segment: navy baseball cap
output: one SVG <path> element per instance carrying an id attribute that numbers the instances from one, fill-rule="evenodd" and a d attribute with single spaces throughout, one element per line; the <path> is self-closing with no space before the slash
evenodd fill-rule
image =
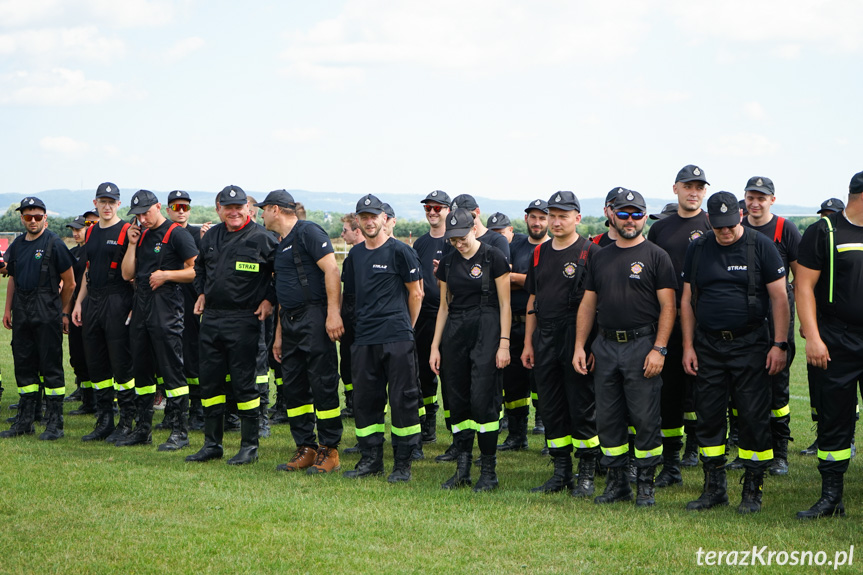
<path id="1" fill-rule="evenodd" d="M 118 187 L 114 184 L 110 182 L 105 182 L 98 186 L 95 198 L 107 198 L 116 200 L 120 200 L 120 192 Z"/>
<path id="2" fill-rule="evenodd" d="M 271 205 L 275 205 L 284 208 L 292 209 L 296 207 L 296 203 L 292 195 L 282 188 L 281 190 L 270 191 L 263 201 L 254 204 L 255 207 L 262 208 Z"/>
<path id="3" fill-rule="evenodd" d="M 473 211 L 479 207 L 474 197 L 468 194 L 461 194 L 454 198 L 451 205 L 451 209 L 463 208 L 469 211 Z"/>
<path id="4" fill-rule="evenodd" d="M 131 202 L 131 206 L 126 215 L 137 215 L 145 213 L 154 205 L 159 203 L 158 198 L 151 191 L 142 189 L 137 191 L 132 197 Z"/>
<path id="5" fill-rule="evenodd" d="M 444 204 L 448 206 L 453 202 L 446 192 L 440 190 L 436 190 L 429 193 L 420 203 L 426 204 L 433 202 Z"/>
<path id="6" fill-rule="evenodd" d="M 394 210 L 391 206 L 391 205 L 385 202 L 381 204 L 381 206 L 383 211 L 387 216 L 387 218 L 391 219 L 395 219 L 396 217 Z"/>
<path id="7" fill-rule="evenodd" d="M 504 214 L 500 212 L 496 212 L 487 218 L 486 226 L 488 229 L 495 230 L 503 229 L 512 225 L 509 218 Z"/>
<path id="8" fill-rule="evenodd" d="M 536 199 L 525 209 L 525 213 L 529 213 L 532 210 L 538 210 L 548 215 L 548 203 L 544 200 L 540 199 Z"/>
<path id="9" fill-rule="evenodd" d="M 856 194 L 863 193 L 863 172 L 859 172 L 852 177 L 849 187 L 849 194 Z"/>
<path id="10" fill-rule="evenodd" d="M 766 177 L 751 177 L 748 181 L 744 191 L 747 192 L 751 191 L 758 192 L 769 195 L 775 195 L 774 186 L 772 180 Z"/>
<path id="11" fill-rule="evenodd" d="M 445 240 L 454 237 L 464 237 L 472 230 L 475 224 L 473 213 L 463 208 L 458 208 L 451 211 L 446 220 L 446 231 L 444 236 Z"/>
<path id="12" fill-rule="evenodd" d="M 185 191 L 179 190 L 175 190 L 169 193 L 167 203 L 170 205 L 171 202 L 182 199 L 191 202 L 191 198 L 189 194 Z"/>
<path id="13" fill-rule="evenodd" d="M 835 198 L 831 198 L 822 202 L 820 209 L 819 208 L 818 214 L 822 214 L 822 212 L 839 212 L 845 209 L 845 205 L 842 200 Z"/>
<path id="14" fill-rule="evenodd" d="M 31 208 L 37 208 L 41 209 L 46 212 L 47 212 L 46 206 L 42 200 L 36 197 L 26 197 L 21 200 L 20 206 L 15 210 L 23 212 L 23 210 Z"/>
<path id="15" fill-rule="evenodd" d="M 710 224 L 712 228 L 733 227 L 737 225 L 741 222 L 741 218 L 738 200 L 733 193 L 725 191 L 721 191 L 711 195 L 707 202 L 707 208 Z"/>
<path id="16" fill-rule="evenodd" d="M 678 208 L 679 204 L 677 202 L 673 202 L 665 205 L 660 213 L 656 214 L 650 214 L 649 218 L 653 220 L 658 220 L 663 219 L 678 212 Z"/>
<path id="17" fill-rule="evenodd" d="M 548 200 L 548 207 L 549 209 L 553 208 L 568 211 L 574 210 L 580 212 L 580 205 L 579 201 L 573 192 L 569 191 L 559 191 Z"/>
<path id="18" fill-rule="evenodd" d="M 65 227 L 73 229 L 82 229 L 88 226 L 84 223 L 86 218 L 82 215 L 78 215 L 69 223 Z"/>
<path id="19" fill-rule="evenodd" d="M 612 207 L 616 210 L 628 207 L 633 207 L 646 212 L 646 203 L 643 197 L 639 192 L 631 190 L 624 190 L 624 192 L 618 194 L 615 199 Z"/>
<path id="20" fill-rule="evenodd" d="M 364 213 L 379 214 L 384 212 L 383 203 L 375 196 L 369 193 L 358 201 L 355 212 L 358 214 Z"/>
<path id="21" fill-rule="evenodd" d="M 219 192 L 217 199 L 218 203 L 223 206 L 228 205 L 242 205 L 247 203 L 248 201 L 246 194 L 243 189 L 235 185 L 229 185 Z"/>
<path id="22" fill-rule="evenodd" d="M 699 181 L 709 185 L 706 179 L 704 172 L 698 166 L 692 165 L 686 165 L 678 173 L 675 180 L 675 183 L 682 182 Z"/>

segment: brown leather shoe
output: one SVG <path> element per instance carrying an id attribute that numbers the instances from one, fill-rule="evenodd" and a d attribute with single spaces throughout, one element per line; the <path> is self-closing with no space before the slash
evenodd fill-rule
<path id="1" fill-rule="evenodd" d="M 337 449 L 321 445 L 318 449 L 317 456 L 313 465 L 307 469 L 306 474 L 312 474 L 336 472 L 340 470 L 339 454 Z"/>
<path id="2" fill-rule="evenodd" d="M 297 471 L 308 468 L 315 462 L 316 456 L 316 451 L 312 447 L 306 446 L 299 446 L 293 456 L 287 463 L 278 465 L 276 469 L 282 471 L 286 471 L 290 472 Z"/>

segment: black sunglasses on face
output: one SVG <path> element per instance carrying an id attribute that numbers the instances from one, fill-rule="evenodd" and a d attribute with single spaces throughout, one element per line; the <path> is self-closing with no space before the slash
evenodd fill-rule
<path id="1" fill-rule="evenodd" d="M 424 205 L 424 209 L 426 213 L 434 212 L 436 213 L 440 213 L 444 206 L 438 205 Z"/>
<path id="2" fill-rule="evenodd" d="M 619 219 L 624 220 L 631 218 L 635 221 L 638 221 L 644 218 L 646 214 L 645 212 L 631 212 L 633 213 L 623 211 L 615 212 L 615 216 Z"/>

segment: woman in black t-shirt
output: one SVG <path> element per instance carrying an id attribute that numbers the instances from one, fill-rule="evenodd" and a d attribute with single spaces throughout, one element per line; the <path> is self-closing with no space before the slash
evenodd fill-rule
<path id="1" fill-rule="evenodd" d="M 509 274 L 510 268 L 500 250 L 477 241 L 472 213 L 458 208 L 447 217 L 445 237 L 457 250 L 446 255 L 435 273 L 440 282 L 440 305 L 430 355 L 430 365 L 435 374 L 440 374 L 449 407 L 455 446 L 457 450 L 457 471 L 441 488 L 448 489 L 471 485 L 470 470 L 474 437 L 477 432 L 481 458 L 481 476 L 474 488 L 475 492 L 495 489 L 498 484 L 495 469 L 500 414 L 502 402 L 502 369 L 510 363 L 509 342 L 511 319 Z"/>

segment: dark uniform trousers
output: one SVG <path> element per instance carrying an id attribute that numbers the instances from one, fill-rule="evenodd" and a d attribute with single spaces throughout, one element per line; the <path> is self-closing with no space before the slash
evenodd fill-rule
<path id="1" fill-rule="evenodd" d="M 819 332 L 829 352 L 831 360 L 826 370 L 807 365 L 810 384 L 815 386 L 820 402 L 818 422 L 818 467 L 820 472 L 845 473 L 849 465 L 855 420 L 858 382 L 863 378 L 863 326 L 853 326 L 826 316 L 820 316 L 818 320 Z"/>
<path id="2" fill-rule="evenodd" d="M 442 336 L 441 345 L 441 373 L 450 414 L 455 445 L 462 451 L 471 451 L 474 433 L 478 433 L 479 451 L 486 456 L 496 454 L 502 402 L 502 389 L 503 371 L 496 368 L 496 355 L 500 342 L 500 311 L 494 306 L 481 306 L 467 311 L 450 311 Z"/>
<path id="3" fill-rule="evenodd" d="M 237 405 L 238 413 L 241 417 L 259 417 L 260 395 L 256 382 L 259 346 L 261 334 L 261 323 L 251 310 L 225 310 L 205 308 L 201 323 L 200 340 L 200 388 L 202 404 L 207 418 L 223 416 L 225 412 L 226 396 L 228 384 Z"/>
<path id="4" fill-rule="evenodd" d="M 336 345 L 329 338 L 325 329 L 326 319 L 326 308 L 322 305 L 311 305 L 292 310 L 281 309 L 280 317 L 283 353 L 281 363 L 283 387 L 282 391 L 286 396 L 287 413 L 292 436 L 298 448 L 305 445 L 316 449 L 319 443 L 328 447 L 337 447 L 341 440 L 343 427 L 340 415 L 340 403 L 338 393 L 339 378 Z M 318 437 L 316 442 L 315 433 L 316 420 Z"/>
<path id="5" fill-rule="evenodd" d="M 582 375 L 573 369 L 572 360 L 575 341 L 575 317 L 562 317 L 551 320 L 538 319 L 533 336 L 535 355 L 534 371 L 538 388 L 538 394 L 544 406 L 543 417 L 547 445 L 551 456 L 568 455 L 575 449 L 577 456 L 590 455 L 599 455 L 600 440 L 597 434 L 594 378 L 592 374 Z M 591 346 L 587 345 L 586 350 L 589 356 Z"/>
<path id="6" fill-rule="evenodd" d="M 190 398 L 200 399 L 199 378 L 199 355 L 200 317 L 194 313 L 194 306 L 196 302 L 196 297 L 193 291 L 181 288 L 183 292 L 184 302 L 183 332 L 182 336 L 183 346 L 183 369 L 189 389 Z"/>
<path id="7" fill-rule="evenodd" d="M 148 396 L 156 393 L 156 375 L 157 369 L 165 386 L 165 394 L 168 399 L 189 395 L 189 388 L 184 373 L 183 342 L 184 322 L 184 300 L 181 286 L 177 284 L 166 284 L 154 291 L 139 287 L 135 299 L 131 325 L 131 341 L 135 350 L 133 357 L 136 396 Z"/>
<path id="8" fill-rule="evenodd" d="M 260 323 L 260 336 L 258 346 L 258 350 L 256 368 L 256 377 L 255 379 L 261 401 L 261 405 L 262 413 L 266 413 L 266 407 L 269 403 L 269 376 L 270 364 L 268 358 L 271 353 L 275 327 L 275 316 L 271 315 Z"/>
<path id="9" fill-rule="evenodd" d="M 77 384 L 84 389 L 91 388 L 92 385 L 87 366 L 83 340 L 83 329 L 70 322 L 68 338 L 70 364 L 75 374 Z"/>
<path id="10" fill-rule="evenodd" d="M 786 366 L 776 375 L 770 376 L 771 398 L 770 408 L 771 412 L 770 422 L 772 435 L 774 442 L 779 439 L 791 440 L 790 423 L 790 368 L 796 354 L 795 334 L 795 311 L 793 287 L 788 283 L 787 290 L 790 309 L 789 328 L 787 336 L 788 348 Z M 771 342 L 776 340 L 771 314 L 768 318 L 769 336 Z"/>
<path id="11" fill-rule="evenodd" d="M 420 408 L 420 417 L 428 413 L 436 413 L 438 409 L 437 399 L 438 389 L 438 378 L 431 369 L 429 362 L 432 340 L 433 342 L 436 320 L 436 316 L 420 315 L 417 320 L 415 328 L 415 337 L 418 360 L 418 374 L 422 404 Z"/>
<path id="12" fill-rule="evenodd" d="M 635 427 L 635 465 L 640 468 L 653 467 L 660 463 L 663 450 L 661 438 L 661 399 L 662 377 L 645 378 L 643 369 L 644 359 L 653 347 L 653 338 L 649 336 L 632 339 L 624 343 L 610 340 L 601 335 L 593 341 L 592 350 L 596 363 L 594 374 L 596 402 L 596 418 L 599 438 L 603 455 L 601 463 L 607 467 L 621 467 L 627 465 L 629 449 L 628 423 Z M 543 418 L 548 410 L 543 398 Z"/>
<path id="13" fill-rule="evenodd" d="M 698 361 L 696 389 L 697 436 L 702 461 L 725 461 L 726 451 L 728 395 L 738 407 L 738 425 L 739 429 L 738 456 L 744 460 L 744 467 L 754 470 L 767 469 L 773 457 L 770 427 L 770 408 L 771 392 L 768 372 L 765 367 L 767 354 L 771 346 L 766 323 L 745 335 L 726 340 L 696 328 L 694 346 Z"/>
<path id="14" fill-rule="evenodd" d="M 526 369 L 520 359 L 524 347 L 525 323 L 524 318 L 513 315 L 510 337 L 510 352 L 511 362 L 503 371 L 503 395 L 505 408 L 512 417 L 525 417 L 529 414 L 530 392 L 532 370 Z"/>
<path id="15" fill-rule="evenodd" d="M 351 295 L 344 295 L 342 302 L 341 312 L 344 328 L 344 333 L 340 339 L 339 348 L 339 365 L 340 375 L 346 392 L 353 391 L 353 383 L 351 361 L 351 351 L 354 341 L 354 326 L 355 296 Z"/>
<path id="16" fill-rule="evenodd" d="M 351 359 L 356 435 L 361 449 L 383 445 L 385 427 L 384 418 L 388 395 L 391 409 L 391 438 L 394 449 L 407 454 L 420 443 L 420 433 L 419 406 L 421 402 L 417 380 L 417 358 L 414 341 L 401 341 L 389 343 L 368 345 L 359 345 L 355 343 L 351 346 Z"/>
<path id="17" fill-rule="evenodd" d="M 129 329 L 126 321 L 132 306 L 133 293 L 130 285 L 124 284 L 119 286 L 101 289 L 90 289 L 82 305 L 83 339 L 86 352 L 86 359 L 97 401 L 101 409 L 112 409 L 115 389 L 121 411 L 134 414 L 135 404 L 134 381 Z"/>
<path id="18" fill-rule="evenodd" d="M 683 369 L 683 347 L 681 327 L 678 319 L 675 323 L 667 345 L 667 353 L 661 375 L 662 379 L 661 406 L 661 434 L 664 440 L 683 437 L 687 407 L 689 407 L 690 421 L 695 422 L 695 408 L 693 399 L 691 406 L 687 406 L 687 395 L 692 395 L 691 391 L 694 386 L 690 379 Z M 694 428 L 690 432 L 694 433 Z"/>
<path id="19" fill-rule="evenodd" d="M 32 394 L 33 399 L 40 393 L 40 375 L 44 382 L 45 394 L 48 398 L 55 397 L 61 399 L 65 396 L 65 384 L 63 362 L 61 302 L 57 291 L 50 288 L 40 288 L 31 290 L 16 290 L 13 297 L 12 316 L 12 347 L 15 374 L 20 395 Z"/>

